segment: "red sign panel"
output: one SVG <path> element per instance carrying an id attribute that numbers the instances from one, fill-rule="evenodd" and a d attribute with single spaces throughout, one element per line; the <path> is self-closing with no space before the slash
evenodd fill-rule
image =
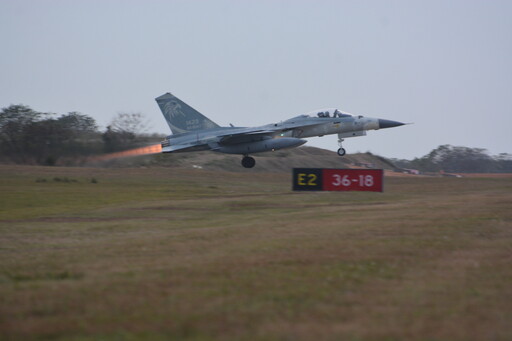
<path id="1" fill-rule="evenodd" d="M 293 168 L 293 190 L 304 191 L 368 191 L 383 192 L 383 169 L 332 169 L 310 168 Z"/>
<path id="2" fill-rule="evenodd" d="M 383 192 L 383 169 L 323 169 L 323 190 L 330 191 L 370 191 Z"/>

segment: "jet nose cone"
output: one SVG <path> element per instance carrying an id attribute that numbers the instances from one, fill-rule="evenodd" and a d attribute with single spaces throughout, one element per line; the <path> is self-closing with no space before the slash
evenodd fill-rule
<path id="1" fill-rule="evenodd" d="M 379 124 L 379 129 L 388 128 L 400 126 L 405 124 L 404 123 L 396 121 L 388 120 L 384 119 L 380 119 L 378 120 Z"/>

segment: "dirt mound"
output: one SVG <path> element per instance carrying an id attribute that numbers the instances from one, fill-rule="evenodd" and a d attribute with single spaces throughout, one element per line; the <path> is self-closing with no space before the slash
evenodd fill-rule
<path id="1" fill-rule="evenodd" d="M 349 154 L 340 158 L 335 152 L 313 147 L 301 147 L 293 149 L 257 154 L 253 156 L 256 161 L 256 166 L 251 169 L 246 169 L 241 166 L 241 156 L 209 152 L 182 153 L 170 154 L 161 154 L 117 159 L 96 164 L 105 167 L 132 167 L 143 166 L 150 167 L 154 166 L 203 169 L 217 171 L 244 172 L 288 172 L 293 168 L 380 168 L 390 170 L 395 168 L 393 164 L 385 158 L 368 153 Z"/>

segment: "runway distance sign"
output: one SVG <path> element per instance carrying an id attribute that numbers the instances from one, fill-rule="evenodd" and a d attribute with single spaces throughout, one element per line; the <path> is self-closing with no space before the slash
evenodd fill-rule
<path id="1" fill-rule="evenodd" d="M 333 169 L 311 168 L 293 168 L 293 190 L 298 191 L 364 191 L 383 192 L 383 169 Z"/>

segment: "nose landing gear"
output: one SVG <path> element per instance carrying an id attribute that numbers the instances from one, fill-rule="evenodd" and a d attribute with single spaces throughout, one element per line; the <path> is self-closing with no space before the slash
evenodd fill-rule
<path id="1" fill-rule="evenodd" d="M 340 148 L 337 151 L 337 153 L 340 157 L 345 155 L 346 154 L 346 150 L 343 148 L 342 147 L 342 142 L 345 140 L 343 139 L 338 135 L 338 144 Z"/>
<path id="2" fill-rule="evenodd" d="M 255 165 L 255 159 L 247 155 L 245 155 L 242 160 L 241 163 L 243 167 L 248 168 L 253 168 Z"/>

